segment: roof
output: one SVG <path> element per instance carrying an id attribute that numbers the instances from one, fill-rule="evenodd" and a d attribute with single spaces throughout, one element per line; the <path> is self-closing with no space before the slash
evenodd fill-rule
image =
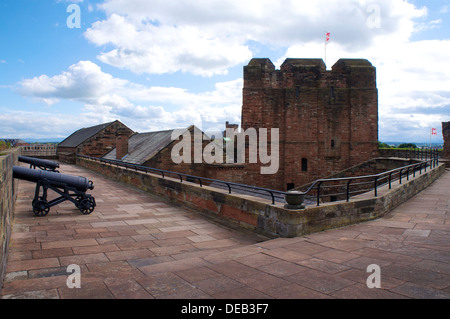
<path id="1" fill-rule="evenodd" d="M 101 131 L 110 125 L 115 122 L 108 122 L 110 123 L 106 123 L 86 128 L 83 128 L 75 132 L 68 137 L 60 143 L 59 143 L 58 147 L 76 147 L 83 143 L 85 141 Z"/>
<path id="2" fill-rule="evenodd" d="M 143 133 L 136 133 L 129 138 L 128 145 L 128 154 L 122 158 L 122 162 L 139 165 L 143 165 L 147 161 L 151 159 L 161 151 L 167 147 L 173 142 L 172 135 L 173 131 L 178 131 L 177 136 L 188 130 L 197 131 L 205 134 L 194 125 L 192 125 L 185 129 L 168 130 Z M 102 158 L 110 160 L 116 160 L 116 147 L 106 155 Z"/>
<path id="3" fill-rule="evenodd" d="M 129 139 L 128 149 L 129 153 L 121 160 L 124 162 L 140 165 L 144 164 L 145 162 L 153 157 L 162 150 L 169 145 L 172 141 L 171 135 L 174 130 L 167 130 L 165 131 L 161 131 L 145 133 L 137 133 L 131 136 Z M 114 149 L 103 157 L 103 158 L 111 160 L 116 160 L 116 149 Z"/>

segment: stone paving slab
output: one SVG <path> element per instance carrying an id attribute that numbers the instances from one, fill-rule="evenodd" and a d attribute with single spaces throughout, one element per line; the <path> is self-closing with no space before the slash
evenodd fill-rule
<path id="1" fill-rule="evenodd" d="M 20 180 L 14 225 L 6 275 L 1 294 L 2 299 L 285 299 L 448 299 L 450 295 L 450 175 L 448 171 L 431 186 L 381 219 L 297 238 L 268 239 L 249 232 L 229 228 L 186 208 L 173 205 L 161 199 L 112 181 L 78 166 L 62 165 L 62 173 L 88 177 L 94 181 L 95 188 L 91 193 L 96 197 L 97 207 L 91 215 L 83 216 L 72 203 L 66 202 L 52 208 L 47 216 L 39 218 L 33 216 L 31 206 L 35 185 Z M 81 271 L 81 288 L 69 288 L 67 266 L 77 264 Z M 367 281 L 372 272 L 367 271 L 368 265 L 378 264 L 381 274 L 381 288 L 368 288 Z"/>

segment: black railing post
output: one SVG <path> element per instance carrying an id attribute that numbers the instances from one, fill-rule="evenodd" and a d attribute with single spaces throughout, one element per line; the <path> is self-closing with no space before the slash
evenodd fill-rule
<path id="1" fill-rule="evenodd" d="M 350 193 L 349 189 L 350 187 L 350 183 L 353 181 L 350 179 L 347 184 L 347 188 L 346 193 L 347 202 L 349 202 L 350 197 Z"/>
<path id="2" fill-rule="evenodd" d="M 272 200 L 272 205 L 276 204 L 275 203 L 275 199 L 274 195 L 272 191 L 267 191 L 270 193 Z"/>
<path id="3" fill-rule="evenodd" d="M 375 193 L 375 197 L 377 197 L 377 187 L 378 177 L 379 176 L 375 177 L 374 189 Z"/>
<path id="4" fill-rule="evenodd" d="M 393 188 L 392 187 L 391 183 L 392 177 L 392 173 L 393 172 L 389 173 L 389 189 Z"/>
<path id="5" fill-rule="evenodd" d="M 322 183 L 321 180 L 318 184 L 317 191 L 317 206 L 320 206 L 320 187 Z"/>

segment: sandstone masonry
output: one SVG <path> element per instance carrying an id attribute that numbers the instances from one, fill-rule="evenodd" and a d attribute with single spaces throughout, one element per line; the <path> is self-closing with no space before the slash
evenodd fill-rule
<path id="1" fill-rule="evenodd" d="M 277 174 L 270 176 L 259 175 L 259 164 L 246 166 L 244 179 L 258 186 L 286 190 L 335 173 L 378 156 L 378 94 L 376 84 L 376 70 L 369 61 L 361 59 L 340 59 L 328 72 L 322 59 L 287 59 L 281 66 L 280 70 L 276 70 L 270 59 L 252 59 L 248 65 L 244 67 L 244 79 L 242 117 L 242 129 L 252 128 L 279 128 L 280 140 L 280 168 Z"/>

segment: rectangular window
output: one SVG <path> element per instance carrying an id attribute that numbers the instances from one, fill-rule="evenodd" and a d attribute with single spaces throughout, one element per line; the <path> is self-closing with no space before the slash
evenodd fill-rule
<path id="1" fill-rule="evenodd" d="M 308 169 L 308 163 L 306 158 L 302 158 L 301 163 L 302 167 L 302 171 L 307 171 Z"/>

